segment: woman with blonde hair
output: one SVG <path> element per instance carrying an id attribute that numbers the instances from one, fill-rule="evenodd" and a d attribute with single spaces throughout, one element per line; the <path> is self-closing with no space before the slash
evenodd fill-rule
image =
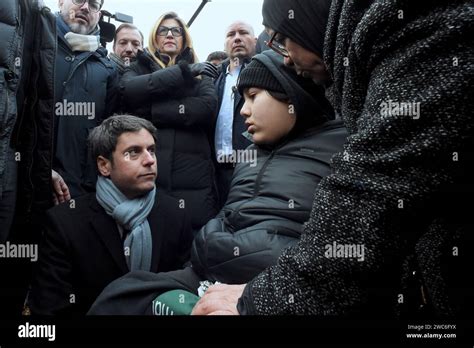
<path id="1" fill-rule="evenodd" d="M 172 11 L 161 16 L 156 22 L 150 35 L 148 48 L 138 52 L 136 61 L 131 64 L 122 77 L 121 84 L 122 107 L 127 112 L 150 120 L 158 130 L 157 162 L 158 166 L 158 188 L 164 190 L 179 200 L 181 208 L 186 208 L 191 217 L 192 227 L 196 231 L 217 213 L 217 196 L 214 178 L 214 169 L 211 154 L 211 135 L 217 111 L 217 97 L 211 77 L 216 77 L 217 69 L 211 63 L 199 63 L 193 48 L 192 39 L 184 22 Z"/>

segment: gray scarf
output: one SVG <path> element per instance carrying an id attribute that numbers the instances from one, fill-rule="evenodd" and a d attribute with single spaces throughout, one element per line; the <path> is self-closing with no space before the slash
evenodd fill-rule
<path id="1" fill-rule="evenodd" d="M 60 13 L 57 13 L 57 17 L 56 24 L 58 35 L 64 38 L 70 46 L 73 52 L 77 52 L 75 51 L 83 52 L 87 51 L 92 52 L 96 51 L 100 46 L 100 31 L 99 26 L 89 35 L 84 35 L 71 32 L 69 25 L 65 22 Z"/>
<path id="2" fill-rule="evenodd" d="M 130 200 L 115 186 L 111 180 L 99 175 L 96 187 L 96 197 L 100 205 L 105 209 L 106 213 L 112 216 L 114 220 L 126 229 L 131 231 L 126 238 L 124 244 L 124 249 L 126 261 L 130 271 L 139 270 L 150 271 L 152 254 L 152 240 L 150 227 L 147 218 L 154 204 L 155 200 L 156 188 L 151 191 L 142 197 Z"/>

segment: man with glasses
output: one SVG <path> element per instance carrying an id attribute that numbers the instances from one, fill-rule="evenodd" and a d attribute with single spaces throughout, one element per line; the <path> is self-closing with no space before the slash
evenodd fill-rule
<path id="1" fill-rule="evenodd" d="M 97 175 L 95 167 L 88 156 L 86 140 L 90 130 L 99 124 L 105 118 L 111 115 L 115 107 L 117 97 L 118 73 L 115 66 L 107 56 L 107 52 L 100 44 L 98 23 L 101 15 L 100 10 L 103 5 L 103 0 L 59 0 L 60 11 L 56 20 L 58 42 L 55 63 L 54 141 L 53 177 L 54 199 L 55 204 L 67 201 L 80 195 L 94 190 Z"/>
<path id="2" fill-rule="evenodd" d="M 218 94 L 219 110 L 215 131 L 215 149 L 217 162 L 216 167 L 216 176 L 219 195 L 220 208 L 224 205 L 230 188 L 230 184 L 235 165 L 232 161 L 228 161 L 227 158 L 231 158 L 234 150 L 241 150 L 247 148 L 251 143 L 243 134 L 246 130 L 244 119 L 240 114 L 244 101 L 240 94 L 235 91 L 234 87 L 237 81 L 241 71 L 255 54 L 257 39 L 254 34 L 253 28 L 247 23 L 240 21 L 236 21 L 229 26 L 226 32 L 225 45 L 225 51 L 230 58 L 222 62 L 221 67 L 221 72 L 215 83 Z"/>
<path id="3" fill-rule="evenodd" d="M 330 80 L 329 75 L 323 60 L 323 55 L 324 35 L 326 27 L 330 1 L 321 1 L 313 5 L 317 10 L 313 11 L 314 18 L 310 23 L 300 24 L 301 31 L 290 29 L 292 24 L 295 19 L 290 17 L 282 26 L 283 30 L 289 30 L 291 37 L 286 36 L 281 32 L 276 31 L 275 28 L 268 28 L 271 35 L 270 40 L 266 41 L 267 46 L 284 57 L 285 65 L 293 67 L 299 75 L 312 79 L 317 84 L 324 85 Z M 267 15 L 267 21 L 272 21 L 273 12 Z"/>

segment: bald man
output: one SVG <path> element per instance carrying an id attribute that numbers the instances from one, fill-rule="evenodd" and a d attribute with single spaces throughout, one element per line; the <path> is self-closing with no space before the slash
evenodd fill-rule
<path id="1" fill-rule="evenodd" d="M 229 190 L 235 163 L 232 158 L 233 151 L 240 150 L 247 148 L 251 143 L 247 138 L 242 135 L 246 130 L 243 117 L 239 114 L 243 104 L 243 100 L 239 93 L 234 93 L 233 90 L 241 71 L 255 54 L 257 41 L 252 26 L 242 21 L 236 21 L 230 25 L 226 31 L 225 38 L 224 48 L 229 58 L 222 63 L 221 68 L 221 72 L 215 83 L 218 94 L 219 106 L 219 114 L 216 122 L 215 135 L 216 173 L 220 207 L 222 207 L 226 201 Z"/>

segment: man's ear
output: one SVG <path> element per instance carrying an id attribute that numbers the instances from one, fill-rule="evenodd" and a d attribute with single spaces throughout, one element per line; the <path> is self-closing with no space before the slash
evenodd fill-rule
<path id="1" fill-rule="evenodd" d="M 108 177 L 110 174 L 112 165 L 110 160 L 109 160 L 102 156 L 98 156 L 97 160 L 97 164 L 98 170 L 101 175 L 105 177 Z"/>

